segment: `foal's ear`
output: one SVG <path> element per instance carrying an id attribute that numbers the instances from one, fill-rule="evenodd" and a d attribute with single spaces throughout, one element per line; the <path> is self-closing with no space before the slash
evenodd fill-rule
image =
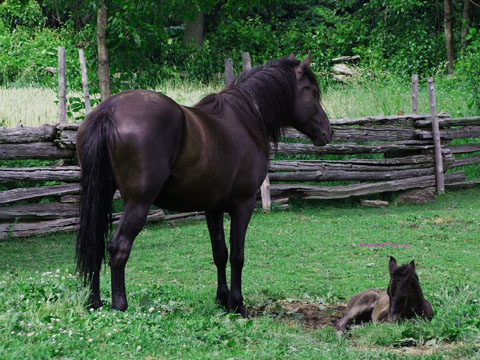
<path id="1" fill-rule="evenodd" d="M 415 272 L 415 265 L 414 260 L 412 260 L 407 267 L 407 271 L 410 275 L 411 274 Z"/>
<path id="2" fill-rule="evenodd" d="M 311 63 L 311 55 L 312 55 L 310 50 L 309 49 L 307 57 L 300 63 L 300 69 L 303 70 L 309 67 L 310 67 Z"/>
<path id="3" fill-rule="evenodd" d="M 296 60 L 296 53 L 294 52 L 292 52 L 288 57 L 287 59 L 290 60 Z"/>
<path id="4" fill-rule="evenodd" d="M 391 277 L 393 274 L 394 270 L 398 267 L 396 259 L 392 256 L 390 256 L 390 258 L 388 266 L 389 272 Z"/>

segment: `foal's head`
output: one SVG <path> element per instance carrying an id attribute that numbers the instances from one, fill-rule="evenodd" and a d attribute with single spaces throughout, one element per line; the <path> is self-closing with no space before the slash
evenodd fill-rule
<path id="1" fill-rule="evenodd" d="M 395 258 L 390 257 L 389 266 L 390 280 L 387 291 L 390 301 L 388 321 L 395 321 L 399 319 L 409 319 L 418 316 L 423 316 L 432 317 L 425 310 L 425 305 L 426 301 L 423 296 L 418 277 L 415 271 L 415 264 L 413 260 L 408 264 L 398 266 Z"/>
<path id="2" fill-rule="evenodd" d="M 311 52 L 309 51 L 308 56 L 295 67 L 295 74 L 296 80 L 294 110 L 293 118 L 290 125 L 306 135 L 311 139 L 314 145 L 321 146 L 325 145 L 332 140 L 332 132 L 330 122 L 320 103 L 320 90 L 315 76 L 310 68 L 311 62 Z M 296 60 L 295 55 L 292 53 L 287 59 Z"/>

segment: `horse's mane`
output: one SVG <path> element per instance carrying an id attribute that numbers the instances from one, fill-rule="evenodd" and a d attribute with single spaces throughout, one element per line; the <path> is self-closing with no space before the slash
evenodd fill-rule
<path id="1" fill-rule="evenodd" d="M 301 62 L 294 59 L 281 58 L 283 59 L 273 60 L 253 68 L 242 73 L 233 85 L 228 86 L 218 94 L 211 94 L 201 100 L 195 107 L 216 116 L 222 115 L 226 104 L 234 111 L 255 139 L 264 149 L 268 153 L 270 140 L 276 145 L 281 135 L 281 128 L 287 125 L 293 114 L 293 109 L 295 93 L 295 69 Z M 306 74 L 311 82 L 317 85 L 317 81 L 311 69 L 306 69 Z"/>

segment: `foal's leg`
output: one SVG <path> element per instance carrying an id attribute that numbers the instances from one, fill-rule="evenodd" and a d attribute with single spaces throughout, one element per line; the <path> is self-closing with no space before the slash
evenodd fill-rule
<path id="1" fill-rule="evenodd" d="M 341 319 L 337 320 L 335 323 L 335 328 L 340 331 L 342 331 L 349 327 L 352 322 L 359 319 L 366 320 L 371 320 L 371 314 L 374 307 L 378 300 L 378 295 L 376 291 L 371 290 L 367 290 L 354 296 L 354 298 L 357 297 L 357 299 L 353 302 L 349 301 L 348 311 L 346 315 Z"/>
<path id="2" fill-rule="evenodd" d="M 256 197 L 253 197 L 245 202 L 235 206 L 229 211 L 231 218 L 230 245 L 231 282 L 230 291 L 228 302 L 228 309 L 232 310 L 242 315 L 242 317 L 248 317 L 248 313 L 243 303 L 243 298 L 241 288 L 241 280 L 244 261 L 244 251 L 245 237 L 248 225 L 255 206 Z"/>
<path id="3" fill-rule="evenodd" d="M 225 243 L 225 239 L 223 221 L 223 211 L 206 211 L 206 220 L 211 240 L 214 262 L 217 268 L 218 282 L 216 299 L 223 307 L 228 307 L 229 290 L 228 289 L 226 279 L 226 266 L 228 258 L 228 251 Z"/>
<path id="4" fill-rule="evenodd" d="M 145 223 L 150 205 L 149 203 L 135 204 L 130 202 L 126 202 L 123 213 L 118 226 L 112 238 L 109 242 L 107 247 L 110 255 L 109 260 L 109 264 L 111 268 L 112 304 L 112 308 L 123 311 L 127 309 L 127 303 L 125 291 L 125 266 L 130 254 L 133 242 Z"/>

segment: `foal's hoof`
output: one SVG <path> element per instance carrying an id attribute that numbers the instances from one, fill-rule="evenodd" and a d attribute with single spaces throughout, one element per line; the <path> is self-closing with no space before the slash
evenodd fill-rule
<path id="1" fill-rule="evenodd" d="M 338 319 L 334 322 L 334 326 L 337 331 L 342 331 L 346 330 L 346 326 L 342 321 L 342 319 Z"/>

